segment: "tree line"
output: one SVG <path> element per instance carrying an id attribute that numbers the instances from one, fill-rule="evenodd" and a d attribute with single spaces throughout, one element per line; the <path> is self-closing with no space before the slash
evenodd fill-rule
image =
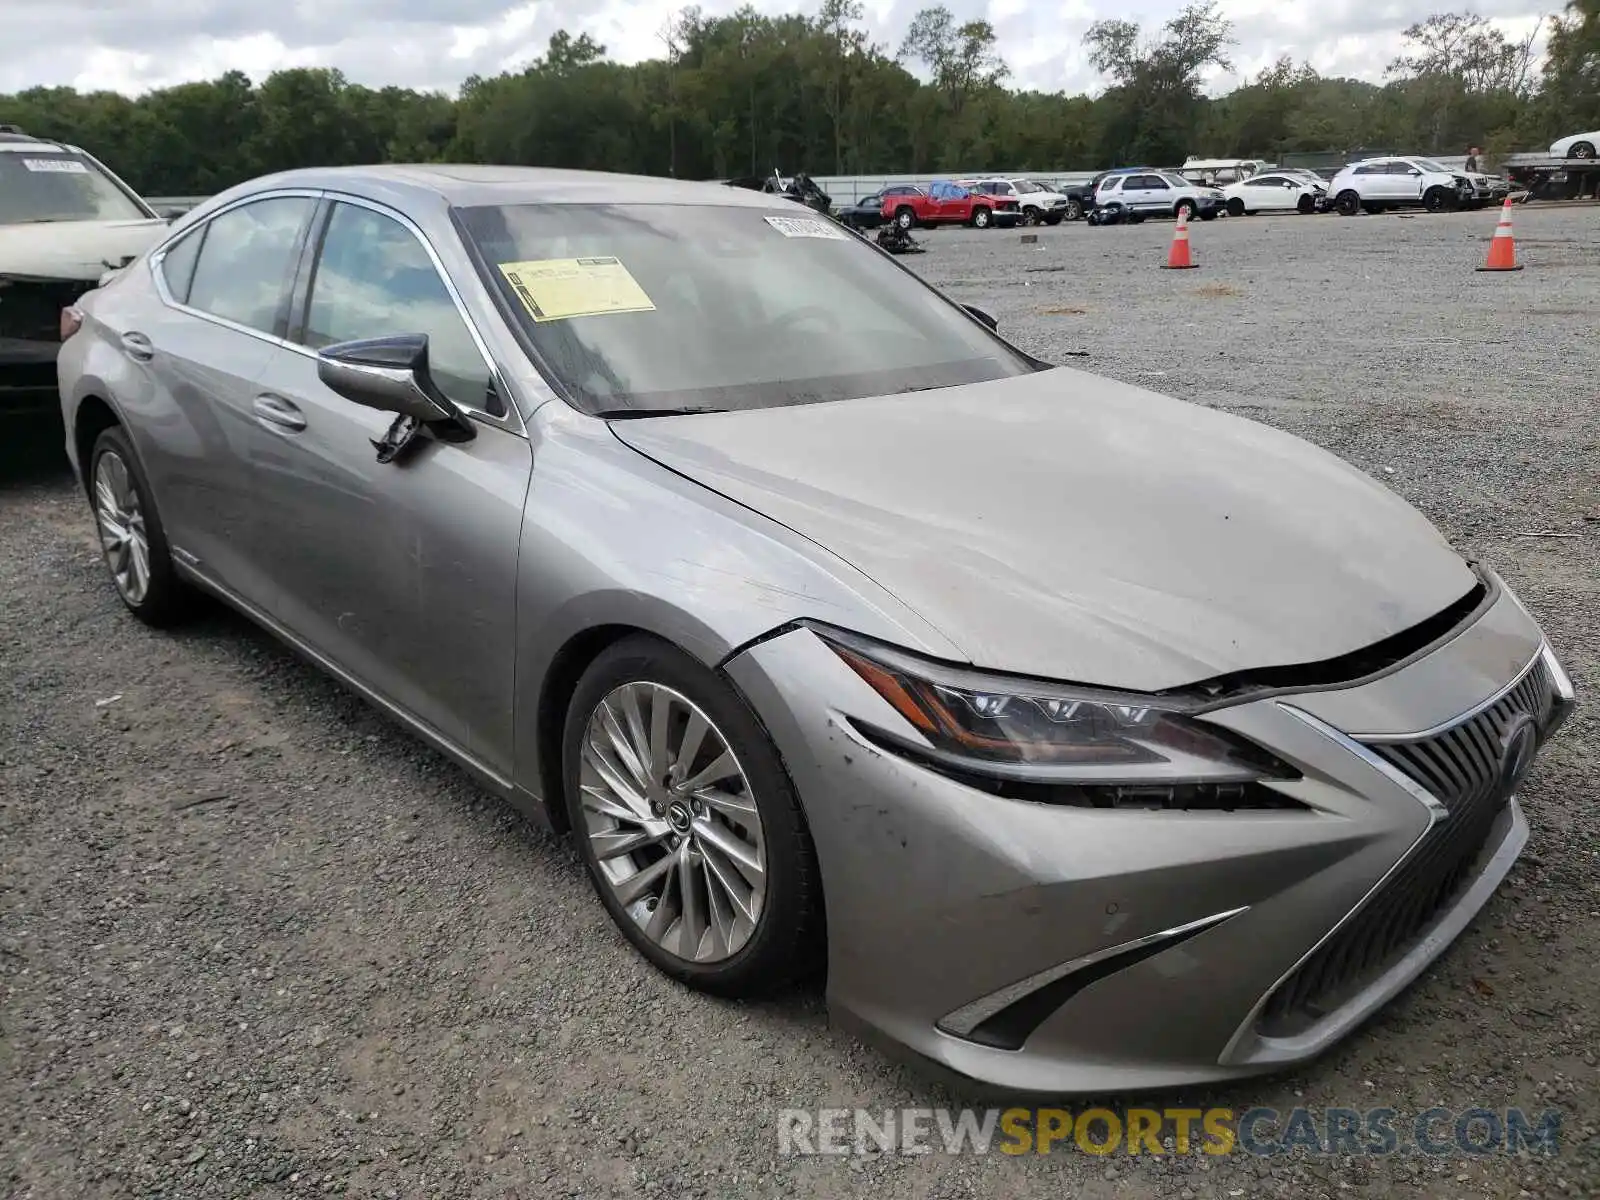
<path id="1" fill-rule="evenodd" d="M 1536 59 L 1534 36 L 1515 41 L 1472 13 L 1439 13 L 1405 30 L 1406 52 L 1385 66 L 1383 84 L 1327 77 L 1286 57 L 1227 95 L 1207 97 L 1201 83 L 1211 68 L 1232 69 L 1233 31 L 1212 0 L 1198 0 L 1156 30 L 1125 20 L 1100 20 L 1085 33 L 1084 49 L 1108 86 L 1094 98 L 1015 88 L 988 21 L 958 21 L 942 4 L 919 12 L 898 48 L 876 44 L 864 30 L 858 0 L 825 0 L 817 15 L 765 16 L 748 7 L 722 18 L 685 8 L 662 31 L 662 56 L 634 64 L 616 63 L 590 36 L 557 32 L 544 53 L 520 71 L 467 78 L 457 95 L 354 84 L 335 69 L 283 69 L 256 83 L 238 71 L 137 96 L 42 87 L 0 97 L 0 123 L 83 145 L 147 195 L 209 194 L 259 174 L 302 166 L 401 161 L 491 162 L 609 170 L 704 179 L 805 170 L 817 175 L 944 171 L 1086 169 L 1122 163 L 1175 164 L 1188 155 L 1277 158 L 1293 152 L 1401 151 L 1457 155 L 1479 145 L 1490 157 L 1600 125 L 1600 0 L 1575 0 L 1543 24 L 1547 53 Z"/>

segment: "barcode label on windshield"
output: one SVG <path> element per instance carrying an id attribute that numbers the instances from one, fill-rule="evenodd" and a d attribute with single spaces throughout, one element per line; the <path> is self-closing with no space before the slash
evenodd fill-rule
<path id="1" fill-rule="evenodd" d="M 817 219 L 774 216 L 769 215 L 764 218 L 771 226 L 786 237 L 807 237 L 840 240 L 848 240 L 848 235 L 839 227 L 830 222 Z"/>
<path id="2" fill-rule="evenodd" d="M 26 170 L 37 173 L 54 173 L 87 174 L 88 170 L 85 164 L 77 160 L 65 158 L 24 158 L 21 163 Z"/>

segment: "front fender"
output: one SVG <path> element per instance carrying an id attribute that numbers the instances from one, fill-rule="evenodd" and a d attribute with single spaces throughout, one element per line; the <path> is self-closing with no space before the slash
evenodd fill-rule
<path id="1" fill-rule="evenodd" d="M 714 669 L 738 650 L 803 618 L 814 618 L 947 659 L 962 660 L 962 653 L 932 626 L 852 566 L 780 524 L 678 474 L 618 441 L 606 424 L 556 402 L 540 407 L 530 429 L 535 458 L 518 564 L 515 781 L 520 791 L 548 800 L 538 725 L 556 664 L 570 665 L 565 653 L 602 629 L 635 629 L 661 637 Z"/>

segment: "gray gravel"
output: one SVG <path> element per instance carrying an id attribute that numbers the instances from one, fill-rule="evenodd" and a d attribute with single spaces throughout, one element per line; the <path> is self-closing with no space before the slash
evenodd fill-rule
<path id="1" fill-rule="evenodd" d="M 62 471 L 54 435 L 6 428 L 0 511 L 0 1190 L 14 1197 L 559 1196 L 1167 1197 L 1600 1195 L 1595 1025 L 1600 1024 L 1600 826 L 1594 709 L 1580 711 L 1525 789 L 1534 832 L 1528 855 L 1482 917 L 1416 988 L 1327 1058 L 1297 1075 L 1154 1100 L 1168 1105 L 1561 1108 L 1566 1119 L 1556 1159 L 1296 1161 L 886 1156 L 865 1161 L 779 1158 L 773 1120 L 779 1107 L 941 1105 L 951 1097 L 829 1028 L 817 994 L 740 1007 L 692 995 L 657 976 L 613 932 L 568 852 L 529 830 L 462 775 L 242 621 L 220 611 L 178 635 L 151 634 L 121 612 L 96 556 L 86 506 Z M 1418 504 L 1463 548 L 1500 568 L 1538 615 L 1585 693 L 1600 689 L 1600 359 L 1592 331 L 1600 282 L 1599 211 L 1519 209 L 1520 275 L 1476 275 L 1495 216 L 1227 219 L 1193 228 L 1200 271 L 1162 272 L 1168 227 L 1042 229 L 1035 246 L 1010 231 L 925 233 L 931 253 L 905 261 L 962 299 L 991 309 L 1014 340 L 1044 357 L 1077 365 L 1278 424 L 1343 454 Z"/>

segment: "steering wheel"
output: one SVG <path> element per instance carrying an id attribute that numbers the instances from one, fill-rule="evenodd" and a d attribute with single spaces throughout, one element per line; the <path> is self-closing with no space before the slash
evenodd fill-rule
<path id="1" fill-rule="evenodd" d="M 841 328 L 838 316 L 831 310 L 821 305 L 805 305 L 789 311 L 777 317 L 772 323 L 774 331 L 786 329 L 790 326 L 809 320 L 817 320 L 825 326 L 825 332 L 833 333 L 839 332 Z"/>

